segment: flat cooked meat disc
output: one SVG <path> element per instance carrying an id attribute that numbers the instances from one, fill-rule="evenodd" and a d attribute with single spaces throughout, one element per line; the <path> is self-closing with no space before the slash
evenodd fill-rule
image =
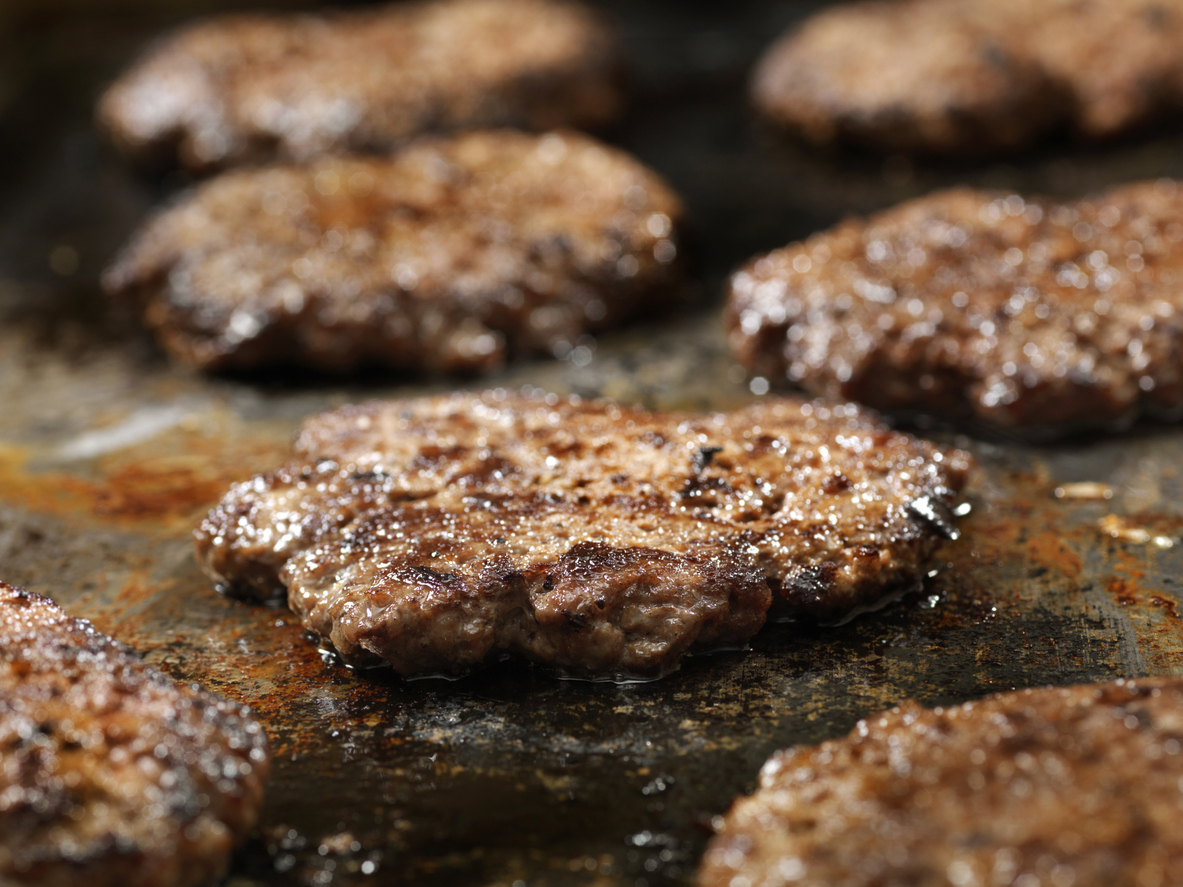
<path id="1" fill-rule="evenodd" d="M 592 9 L 566 0 L 437 0 L 316 16 L 267 14 L 223 16 L 188 27 L 162 41 L 113 84 L 100 101 L 98 119 L 117 146 L 132 157 L 175 153 L 192 170 L 274 159 L 304 161 L 326 154 L 384 150 L 423 132 L 503 126 L 545 130 L 561 126 L 596 126 L 617 118 L 623 106 L 620 43 L 614 30 Z"/>
<path id="2" fill-rule="evenodd" d="M 816 143 L 854 142 L 878 149 L 972 155 L 1017 148 L 1058 127 L 1068 126 L 1090 137 L 1110 136 L 1183 109 L 1183 66 L 1178 49 L 1183 42 L 1183 0 L 878 0 L 837 5 L 819 12 L 778 40 L 762 58 L 752 79 L 752 93 L 758 109 L 767 118 Z"/>
<path id="3" fill-rule="evenodd" d="M 877 408 L 971 418 L 998 427 L 1061 431 L 1131 419 L 1143 410 L 1174 416 L 1183 408 L 1183 193 L 1172 181 L 1126 185 L 1092 198 L 1068 203 L 959 188 L 914 200 L 865 220 L 857 219 L 751 261 L 731 278 L 727 312 L 730 347 L 751 373 L 800 386 L 813 393 L 859 401 Z"/>
<path id="4" fill-rule="evenodd" d="M 707 851 L 698 880 L 699 887 L 835 887 L 910 887 L 1064 885 L 1079 887 L 1183 883 L 1183 840 L 1177 827 L 1183 807 L 1183 680 L 1168 678 L 1006 693 L 947 709 L 925 710 L 912 702 L 862 721 L 847 738 L 778 752 L 764 765 L 756 793 L 736 802 Z"/>
<path id="5" fill-rule="evenodd" d="M 51 600 L 0 583 L 0 883 L 18 885 L 87 885 L 91 887 L 173 887 L 204 884 L 225 872 L 233 845 L 255 824 L 269 767 L 266 737 L 247 709 L 191 686 L 183 686 L 142 663 L 131 651 L 95 630 L 89 622 L 67 616 Z"/>
<path id="6" fill-rule="evenodd" d="M 655 413 L 611 403 L 499 391 L 350 406 L 308 420 L 296 441 L 294 462 L 233 488 L 196 531 L 198 559 L 214 580 L 245 593 L 264 595 L 285 587 L 291 608 L 351 663 L 391 662 L 401 675 L 461 671 L 506 650 L 582 675 L 658 675 L 673 668 L 685 651 L 742 643 L 763 625 L 775 589 L 784 611 L 830 620 L 881 601 L 890 591 L 915 584 L 941 539 L 955 534 L 949 508 L 968 471 L 967 456 L 889 430 L 855 407 L 775 398 L 728 414 Z"/>
<path id="7" fill-rule="evenodd" d="M 677 278 L 677 226 L 683 213 L 678 199 L 658 177 L 628 155 L 573 132 L 531 136 L 506 130 L 422 141 L 386 159 L 327 159 L 305 167 L 275 167 L 231 172 L 202 185 L 148 221 L 103 277 L 108 292 L 142 305 L 146 320 L 175 358 L 205 369 L 254 367 L 263 364 L 305 364 L 328 370 L 347 370 L 366 363 L 422 370 L 471 371 L 499 366 L 510 354 L 568 353 L 583 334 L 610 326 L 650 304 L 671 297 Z"/>

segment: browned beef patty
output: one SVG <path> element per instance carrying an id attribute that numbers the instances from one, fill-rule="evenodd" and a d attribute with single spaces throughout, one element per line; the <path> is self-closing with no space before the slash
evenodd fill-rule
<path id="1" fill-rule="evenodd" d="M 111 86 L 99 104 L 99 122 L 126 154 L 138 156 L 176 152 L 184 165 L 196 169 L 269 159 L 299 160 L 359 150 L 383 150 L 422 132 L 504 126 L 543 130 L 564 126 L 594 126 L 615 119 L 623 104 L 620 86 L 621 52 L 615 32 L 593 10 L 567 0 L 434 0 L 326 15 L 238 15 L 213 19 L 182 30 L 159 44 Z"/>
<path id="2" fill-rule="evenodd" d="M 760 113 L 816 143 L 851 141 L 882 149 L 977 153 L 1017 147 L 1052 129 L 1068 125 L 1091 138 L 1109 136 L 1183 107 L 1183 0 L 872 0 L 825 9 L 782 37 L 768 51 L 756 69 L 751 90 Z"/>
<path id="3" fill-rule="evenodd" d="M 845 739 L 778 752 L 764 765 L 756 793 L 735 803 L 709 847 L 697 882 L 703 887 L 836 887 L 1025 887 L 1036 884 L 1081 887 L 1183 883 L 1183 839 L 1178 828 L 1183 804 L 1183 680 L 1171 678 L 1013 692 L 946 709 L 926 710 L 911 702 L 861 722 Z"/>
<path id="4" fill-rule="evenodd" d="M 293 463 L 234 487 L 196 531 L 198 559 L 214 580 L 247 593 L 264 595 L 284 586 L 292 609 L 351 663 L 391 662 L 401 675 L 461 671 L 506 650 L 582 675 L 657 675 L 674 667 L 685 651 L 742 643 L 762 627 L 775 588 L 785 610 L 832 620 L 917 582 L 931 553 L 953 530 L 949 507 L 967 472 L 967 456 L 889 430 L 856 407 L 778 399 L 718 414 L 655 413 L 611 403 L 498 391 L 352 406 L 309 419 L 297 439 Z"/>
<path id="5" fill-rule="evenodd" d="M 825 395 L 856 400 L 880 408 L 972 417 L 994 426 L 1062 429 L 1127 419 L 1145 408 L 1172 415 L 1183 405 L 1183 191 L 1173 181 L 1128 185 L 1080 202 L 1064 203 L 960 188 L 915 200 L 865 220 L 850 220 L 831 230 L 753 260 L 731 278 L 726 320 L 733 352 L 751 372 Z"/>
<path id="6" fill-rule="evenodd" d="M 89 622 L 67 616 L 50 600 L 0 583 L 0 883 L 44 887 L 177 887 L 204 884 L 225 872 L 233 845 L 254 825 L 269 767 L 266 737 L 249 710 L 191 686 L 182 686 L 141 662 L 131 651 L 95 630 Z"/>
<path id="7" fill-rule="evenodd" d="M 571 131 L 536 137 L 504 130 L 420 142 L 386 159 L 327 159 L 308 166 L 233 171 L 202 185 L 150 220 L 105 273 L 107 291 L 143 305 L 146 321 L 175 358 L 206 369 L 297 363 L 343 371 L 367 362 L 425 370 L 478 370 L 499 366 L 510 354 L 567 353 L 586 332 L 601 329 L 672 293 L 676 279 L 677 225 L 683 212 L 677 198 L 658 177 L 626 154 Z"/>

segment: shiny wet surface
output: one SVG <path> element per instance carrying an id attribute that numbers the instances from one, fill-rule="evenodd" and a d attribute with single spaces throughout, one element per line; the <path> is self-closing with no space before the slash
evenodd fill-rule
<path id="1" fill-rule="evenodd" d="M 145 39 L 197 4 L 113 14 L 94 3 L 76 14 L 16 17 L 0 141 L 0 417 L 0 579 L 46 594 L 143 653 L 155 666 L 255 706 L 273 741 L 275 765 L 259 832 L 239 853 L 229 884 L 416 884 L 688 884 L 715 815 L 755 783 L 757 768 L 774 748 L 841 735 L 860 717 L 908 696 L 935 705 L 1014 687 L 1183 672 L 1179 582 L 1183 582 L 1183 428 L 1161 425 L 1043 445 L 940 434 L 978 457 L 962 539 L 944 547 L 924 588 L 839 627 L 770 623 L 747 649 L 694 657 L 661 682 L 624 685 L 556 680 L 541 669 L 506 662 L 457 681 L 401 681 L 388 671 L 350 672 L 315 644 L 286 609 L 239 602 L 219 595 L 194 564 L 189 530 L 232 482 L 279 463 L 304 415 L 360 398 L 443 391 L 453 383 L 385 374 L 344 381 L 301 373 L 209 378 L 170 366 L 132 321 L 108 307 L 97 290 L 97 273 L 150 205 L 185 182 L 178 175 L 134 176 L 90 134 L 90 107 L 97 92 Z M 754 396 L 724 347 L 718 320 L 723 277 L 748 257 L 837 221 L 954 182 L 1078 194 L 1120 182 L 1183 172 L 1178 130 L 1094 149 L 1060 142 L 989 166 L 959 169 L 861 156 L 825 158 L 774 142 L 749 123 L 742 97 L 743 73 L 761 47 L 808 4 L 749 3 L 721 9 L 669 3 L 615 5 L 637 64 L 637 102 L 627 123 L 606 135 L 667 176 L 696 217 L 694 311 L 648 320 L 561 360 L 517 364 L 487 383 L 600 395 L 662 408 L 731 407 Z"/>

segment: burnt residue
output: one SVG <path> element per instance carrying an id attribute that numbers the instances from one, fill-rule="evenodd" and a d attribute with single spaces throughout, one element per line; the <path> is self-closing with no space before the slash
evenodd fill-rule
<path id="1" fill-rule="evenodd" d="M 715 455 L 723 451 L 723 447 L 719 446 L 705 446 L 697 449 L 692 460 L 692 469 L 695 475 L 699 474 L 714 461 Z"/>
<path id="2" fill-rule="evenodd" d="M 934 529 L 947 539 L 957 539 L 959 535 L 954 515 L 948 503 L 935 496 L 923 496 L 910 501 L 907 506 L 910 513 Z"/>

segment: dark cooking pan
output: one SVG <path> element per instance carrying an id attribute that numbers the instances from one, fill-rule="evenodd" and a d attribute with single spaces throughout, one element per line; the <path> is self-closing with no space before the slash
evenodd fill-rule
<path id="1" fill-rule="evenodd" d="M 1163 425 L 1042 445 L 937 434 L 972 450 L 978 458 L 962 538 L 945 546 L 924 585 L 842 626 L 772 623 L 744 650 L 696 657 L 660 682 L 622 685 L 557 680 L 541 669 L 507 661 L 458 681 L 401 681 L 386 671 L 350 672 L 306 635 L 289 612 L 220 597 L 192 562 L 190 528 L 232 481 L 277 463 L 302 415 L 356 398 L 443 390 L 447 380 L 383 376 L 350 381 L 309 376 L 205 377 L 170 366 L 128 318 L 109 308 L 97 292 L 98 271 L 149 206 L 186 184 L 177 172 L 131 173 L 92 134 L 91 111 L 99 89 L 152 35 L 193 14 L 228 3 L 9 0 L 0 16 L 5 41 L 0 85 L 0 451 L 0 578 L 55 597 L 170 673 L 254 705 L 272 738 L 276 763 L 260 828 L 236 858 L 230 884 L 683 884 L 689 882 L 715 816 L 753 783 L 758 766 L 774 748 L 843 734 L 860 717 L 907 697 L 938 705 L 1011 688 L 1183 670 L 1179 583 L 1183 580 L 1183 428 Z M 678 407 L 727 407 L 753 397 L 725 350 L 717 319 L 722 279 L 744 258 L 859 213 L 957 181 L 1074 195 L 1118 181 L 1180 173 L 1183 137 L 1174 129 L 1094 148 L 1057 140 L 1005 162 L 963 167 L 857 155 L 821 156 L 778 141 L 751 124 L 743 96 L 745 75 L 759 49 L 816 3 L 626 3 L 606 3 L 622 24 L 634 63 L 635 101 L 626 123 L 605 134 L 663 173 L 686 198 L 696 221 L 689 311 L 603 337 L 590 361 L 520 363 L 489 381 Z"/>

